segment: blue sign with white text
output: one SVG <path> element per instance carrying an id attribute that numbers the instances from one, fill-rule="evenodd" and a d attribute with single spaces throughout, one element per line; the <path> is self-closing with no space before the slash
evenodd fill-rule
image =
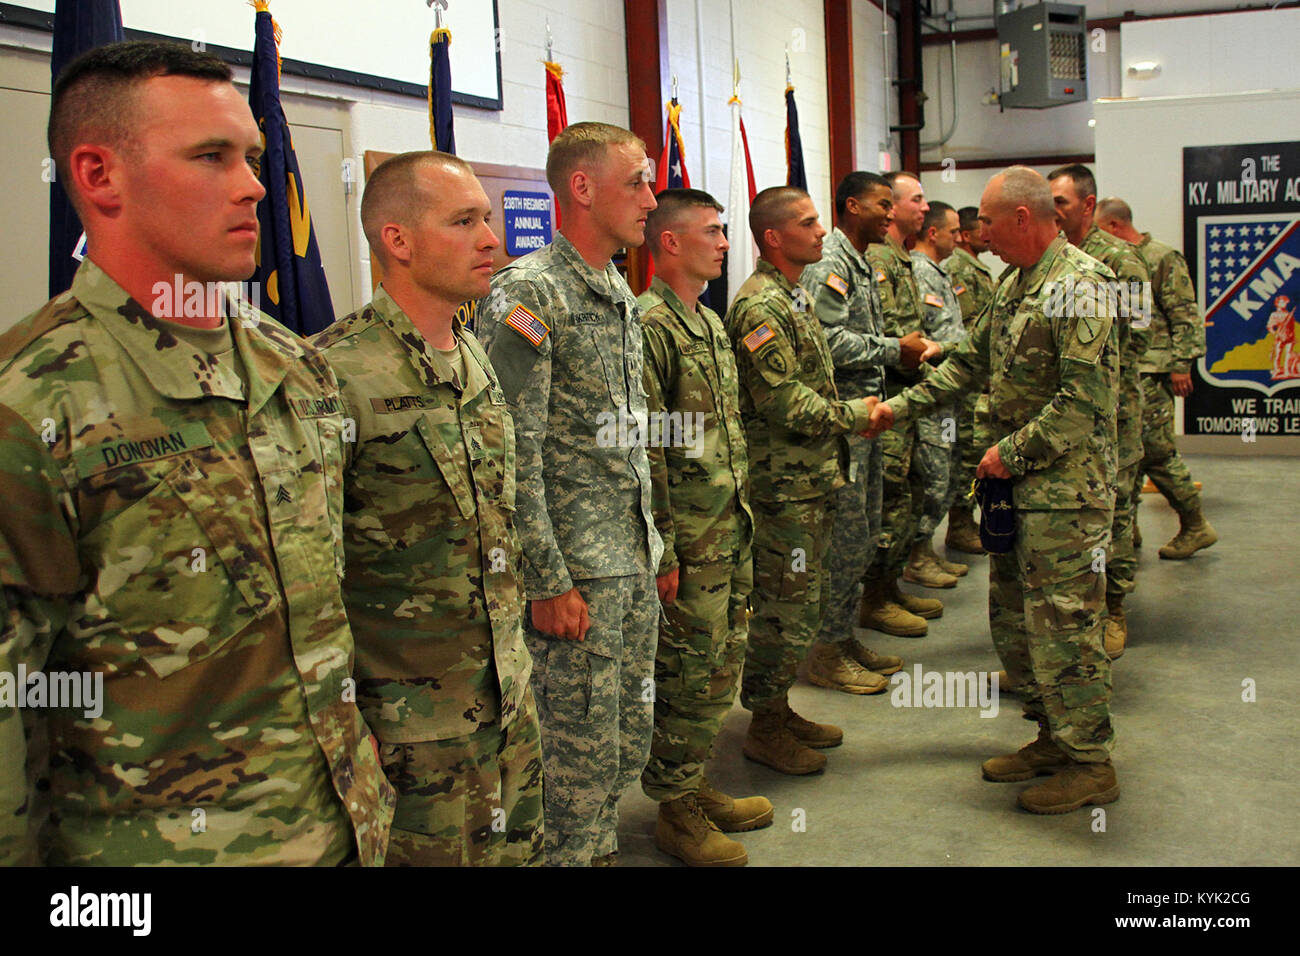
<path id="1" fill-rule="evenodd" d="M 511 190 L 505 190 L 502 205 L 506 253 L 511 256 L 519 256 L 535 251 L 550 243 L 552 239 L 551 212 L 551 196 L 547 193 L 539 193 Z"/>

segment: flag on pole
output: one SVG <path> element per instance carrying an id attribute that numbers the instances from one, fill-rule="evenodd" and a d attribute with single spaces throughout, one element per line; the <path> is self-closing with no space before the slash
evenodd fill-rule
<path id="1" fill-rule="evenodd" d="M 52 82 L 73 59 L 90 49 L 113 42 L 122 42 L 124 36 L 118 0 L 56 0 L 51 67 Z M 63 186 L 50 169 L 49 269 L 48 282 L 49 294 L 52 299 L 69 288 L 83 252 L 83 227 L 68 198 Z"/>
<path id="2" fill-rule="evenodd" d="M 732 147 L 731 177 L 727 207 L 729 252 L 727 262 L 728 304 L 754 269 L 756 260 L 756 251 L 748 221 L 750 205 L 757 192 L 741 110 L 741 102 L 736 95 L 728 101 L 731 108 Z"/>
<path id="3" fill-rule="evenodd" d="M 787 184 L 807 191 L 807 185 L 798 120 L 797 108 L 794 96 L 794 89 L 792 85 L 786 87 L 785 96 L 787 111 L 787 125 L 785 137 L 788 175 Z"/>
<path id="4" fill-rule="evenodd" d="M 450 70 L 449 49 L 451 34 L 447 28 L 440 27 L 433 31 L 430 41 L 430 56 L 431 64 L 428 94 L 431 141 L 434 149 L 453 154 L 456 152 L 451 97 L 452 92 Z"/>
<path id="5" fill-rule="evenodd" d="M 553 141 L 556 137 L 568 124 L 566 101 L 562 82 L 563 71 L 558 63 L 546 61 L 544 65 L 546 72 L 546 90 L 548 142 Z"/>
<path id="6" fill-rule="evenodd" d="M 675 97 L 667 106 L 667 120 L 665 141 L 659 162 L 656 178 L 656 193 L 667 188 L 690 188 L 689 176 L 684 163 L 684 147 L 680 130 L 680 119 L 681 107 Z"/>
<path id="7" fill-rule="evenodd" d="M 279 79 L 279 28 L 269 14 L 269 0 L 255 0 L 255 41 L 250 82 L 250 107 L 263 136 L 264 151 L 257 163 L 258 176 L 267 194 L 258 205 L 259 237 L 257 253 L 258 266 L 253 276 L 254 289 L 259 290 L 259 308 L 288 328 L 302 336 L 318 333 L 334 321 L 334 312 L 289 127 L 280 102 Z"/>

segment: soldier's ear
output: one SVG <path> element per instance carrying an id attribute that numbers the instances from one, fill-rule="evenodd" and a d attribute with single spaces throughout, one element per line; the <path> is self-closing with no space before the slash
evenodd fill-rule
<path id="1" fill-rule="evenodd" d="M 570 198 L 574 204 L 588 209 L 592 206 L 594 198 L 595 182 L 594 178 L 587 170 L 577 169 L 570 175 L 569 184 Z"/>
<path id="2" fill-rule="evenodd" d="M 383 226 L 380 233 L 380 240 L 383 246 L 383 256 L 385 268 L 395 262 L 407 264 L 411 261 L 412 252 L 408 243 L 404 227 L 397 223 L 390 222 Z"/>
<path id="3" fill-rule="evenodd" d="M 87 204 L 104 214 L 111 214 L 122 207 L 122 180 L 125 172 L 124 159 L 120 153 L 105 145 L 83 143 L 72 149 L 68 164 L 69 176 L 72 181 L 68 186 L 68 194 L 78 196 L 83 204 Z"/>

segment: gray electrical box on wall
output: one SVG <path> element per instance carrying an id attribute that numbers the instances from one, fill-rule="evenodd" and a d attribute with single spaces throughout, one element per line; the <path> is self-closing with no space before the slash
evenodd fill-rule
<path id="1" fill-rule="evenodd" d="M 1000 104 L 1008 108 L 1046 108 L 1087 99 L 1087 35 L 1085 6 L 1077 4 L 1041 3 L 997 16 L 1000 69 Z"/>

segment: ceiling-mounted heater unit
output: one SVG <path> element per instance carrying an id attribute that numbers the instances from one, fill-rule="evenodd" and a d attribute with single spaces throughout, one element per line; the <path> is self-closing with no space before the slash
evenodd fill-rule
<path id="1" fill-rule="evenodd" d="M 1000 70 L 1000 104 L 1007 108 L 1044 108 L 1087 100 L 1087 39 L 1086 12 L 1083 4 L 1044 3 L 997 15 L 996 22 L 999 46 Z"/>

